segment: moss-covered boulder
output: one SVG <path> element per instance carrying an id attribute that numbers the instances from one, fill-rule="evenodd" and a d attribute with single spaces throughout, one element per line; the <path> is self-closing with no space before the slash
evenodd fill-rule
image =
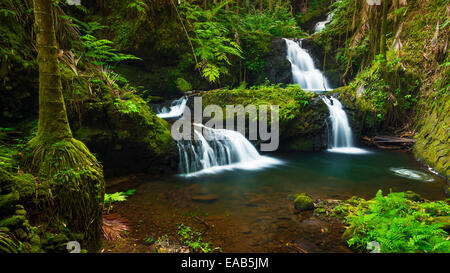
<path id="1" fill-rule="evenodd" d="M 223 121 L 226 125 L 226 105 L 241 105 L 245 107 L 249 105 L 255 105 L 257 109 L 262 105 L 279 105 L 279 121 L 280 143 L 279 150 L 290 151 L 316 151 L 326 148 L 327 142 L 327 134 L 326 121 L 329 115 L 327 107 L 316 93 L 303 91 L 297 85 L 291 85 L 285 88 L 277 86 L 265 86 L 248 89 L 238 89 L 228 90 L 222 89 L 205 92 L 202 96 L 203 108 L 212 104 L 219 105 L 223 110 Z M 248 118 L 245 125 L 248 127 Z"/>
<path id="2" fill-rule="evenodd" d="M 9 252 L 41 252 L 39 237 L 37 235 L 37 228 L 30 225 L 29 216 L 26 209 L 22 204 L 28 204 L 28 207 L 39 207 L 43 203 L 38 200 L 46 200 L 48 193 L 48 189 L 44 182 L 42 188 L 44 192 L 37 190 L 38 186 L 33 176 L 26 174 L 15 174 L 4 168 L 0 164 L 0 253 Z"/>
<path id="3" fill-rule="evenodd" d="M 156 116 L 142 99 L 136 96 L 131 95 L 123 98 L 109 98 L 99 102 L 85 103 L 80 110 L 81 115 L 74 129 L 74 134 L 76 138 L 84 142 L 98 157 L 105 167 L 105 176 L 122 175 L 134 172 L 153 173 L 176 172 L 178 165 L 178 152 L 175 141 L 171 137 L 169 124 Z"/>
<path id="4" fill-rule="evenodd" d="M 311 197 L 304 193 L 302 193 L 297 195 L 294 201 L 294 206 L 297 210 L 302 211 L 313 210 L 314 208 L 314 203 Z"/>

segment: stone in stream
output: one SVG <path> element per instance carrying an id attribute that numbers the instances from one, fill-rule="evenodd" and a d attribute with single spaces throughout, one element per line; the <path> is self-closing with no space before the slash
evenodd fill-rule
<path id="1" fill-rule="evenodd" d="M 304 193 L 302 193 L 297 195 L 294 201 L 294 206 L 297 210 L 302 211 L 313 210 L 314 208 L 314 204 L 313 200 L 309 196 Z"/>
<path id="2" fill-rule="evenodd" d="M 212 203 L 218 200 L 219 196 L 214 194 L 196 194 L 198 195 L 193 195 L 192 198 L 193 201 L 205 203 Z"/>
<path id="3" fill-rule="evenodd" d="M 242 226 L 241 231 L 241 233 L 245 234 L 249 234 L 253 232 L 252 231 L 247 225 L 243 225 L 245 226 Z"/>

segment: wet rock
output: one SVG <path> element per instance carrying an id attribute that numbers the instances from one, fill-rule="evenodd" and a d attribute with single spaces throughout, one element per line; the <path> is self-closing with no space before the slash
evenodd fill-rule
<path id="1" fill-rule="evenodd" d="M 291 64 L 286 58 L 287 54 L 287 48 L 286 43 L 283 39 L 278 37 L 274 37 L 270 44 L 270 51 L 266 58 L 265 66 L 265 70 L 267 77 L 271 83 L 278 84 L 278 83 L 289 84 L 292 82 Z"/>
<path id="2" fill-rule="evenodd" d="M 444 186 L 443 189 L 445 194 L 447 198 L 450 198 L 450 186 Z"/>
<path id="3" fill-rule="evenodd" d="M 300 193 L 302 194 L 298 194 L 294 201 L 294 206 L 297 210 L 302 211 L 313 210 L 314 208 L 314 204 L 313 200 L 309 196 L 304 193 Z"/>
<path id="4" fill-rule="evenodd" d="M 325 52 L 324 48 L 312 39 L 307 38 L 301 40 L 302 48 L 306 49 L 311 55 L 313 59 L 316 68 L 324 72 L 324 74 L 327 78 L 329 82 L 332 86 L 336 87 L 340 86 L 341 71 L 339 71 L 338 66 L 334 57 L 329 54 L 325 56 L 324 52 Z M 326 58 L 325 63 L 325 68 L 324 65 L 324 57 Z"/>
<path id="5" fill-rule="evenodd" d="M 170 124 L 156 116 L 146 104 L 139 104 L 139 98 L 132 97 L 127 101 L 132 101 L 138 105 L 139 112 L 135 112 L 126 110 L 127 105 L 113 100 L 105 98 L 101 103 L 96 102 L 80 104 L 79 112 L 74 113 L 69 111 L 68 116 L 73 126 L 72 130 L 75 138 L 86 144 L 90 151 L 96 154 L 97 158 L 101 161 L 104 168 L 105 177 L 109 177 L 125 175 L 132 173 L 173 173 L 178 167 L 178 148 L 170 133 Z"/>

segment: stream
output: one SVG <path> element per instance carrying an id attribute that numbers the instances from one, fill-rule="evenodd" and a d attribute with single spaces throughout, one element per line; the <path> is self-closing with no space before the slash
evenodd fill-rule
<path id="1" fill-rule="evenodd" d="M 126 216 L 136 229 L 131 234 L 138 247 L 130 246 L 126 251 L 146 252 L 146 248 L 142 240 L 150 235 L 159 236 L 163 234 L 177 236 L 177 226 L 183 223 L 202 231 L 206 240 L 215 246 L 220 246 L 224 252 L 297 252 L 301 249 L 310 252 L 347 252 L 351 251 L 341 239 L 344 226 L 337 222 L 330 222 L 314 215 L 310 212 L 297 213 L 293 207 L 293 201 L 288 199 L 288 194 L 304 192 L 308 194 L 314 199 L 346 199 L 356 195 L 366 198 L 373 198 L 379 188 L 384 192 L 412 190 L 431 200 L 441 200 L 445 198 L 442 188 L 445 184 L 444 180 L 428 171 L 408 153 L 380 150 L 369 150 L 364 154 L 348 154 L 329 152 L 275 154 L 273 158 L 282 161 L 281 165 L 253 170 L 238 169 L 226 170 L 214 174 L 206 173 L 199 176 L 183 176 L 179 175 L 155 177 L 141 177 L 108 189 L 115 191 L 136 187 L 136 194 L 130 197 L 127 202 L 117 203 L 114 209 L 118 214 Z M 396 172 L 398 169 L 414 171 L 424 174 L 423 179 L 403 176 Z"/>

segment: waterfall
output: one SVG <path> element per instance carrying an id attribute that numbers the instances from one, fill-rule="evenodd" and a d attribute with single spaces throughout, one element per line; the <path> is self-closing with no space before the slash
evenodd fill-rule
<path id="1" fill-rule="evenodd" d="M 291 64 L 292 76 L 294 84 L 298 84 L 302 89 L 310 91 L 328 91 L 332 89 L 328 82 L 326 78 L 319 69 L 315 68 L 313 59 L 309 53 L 305 49 L 301 48 L 300 44 L 294 41 L 288 39 L 284 39 L 287 45 L 287 58 Z"/>
<path id="2" fill-rule="evenodd" d="M 294 83 L 299 84 L 302 89 L 309 91 L 328 91 L 332 90 L 325 76 L 314 66 L 314 62 L 311 56 L 305 49 L 301 48 L 301 44 L 295 42 L 289 39 L 285 39 L 287 46 L 287 58 L 291 63 L 292 74 Z M 359 154 L 368 152 L 364 150 L 354 147 L 353 142 L 352 130 L 349 124 L 347 116 L 343 108 L 341 103 L 338 99 L 331 97 L 330 99 L 323 95 L 322 99 L 329 109 L 332 127 L 331 134 L 328 145 L 330 147 L 327 151 L 334 152 Z M 327 20 L 332 18 L 331 12 Z"/>
<path id="3" fill-rule="evenodd" d="M 328 23 L 330 23 L 333 17 L 333 13 L 331 11 L 327 16 L 326 20 L 325 21 L 321 21 L 317 23 L 316 24 L 314 29 L 314 33 L 317 33 L 323 30 Z"/>
<path id="4" fill-rule="evenodd" d="M 183 113 L 188 99 L 185 97 L 181 97 L 180 99 L 172 101 L 169 107 L 164 106 L 158 111 L 157 112 L 157 116 L 164 119 L 176 118 L 182 116 Z"/>
<path id="5" fill-rule="evenodd" d="M 344 110 L 340 101 L 333 97 L 327 98 L 326 96 L 322 96 L 322 99 L 329 109 L 331 122 L 332 124 L 331 136 L 329 140 L 329 144 L 330 148 L 327 150 L 332 152 L 347 153 L 352 153 L 356 154 L 367 153 L 365 150 L 354 147 L 353 142 L 353 137 L 351 128 L 348 119 L 347 115 Z"/>
<path id="6" fill-rule="evenodd" d="M 184 175 L 193 176 L 205 173 L 215 173 L 219 171 L 236 168 L 250 170 L 254 170 L 280 163 L 280 161 L 272 158 L 260 155 L 252 144 L 240 133 L 235 131 L 223 129 L 215 129 L 207 127 L 201 124 L 193 124 L 194 134 L 197 138 L 193 140 L 181 140 L 177 142 L 180 157 L 179 168 Z"/>

